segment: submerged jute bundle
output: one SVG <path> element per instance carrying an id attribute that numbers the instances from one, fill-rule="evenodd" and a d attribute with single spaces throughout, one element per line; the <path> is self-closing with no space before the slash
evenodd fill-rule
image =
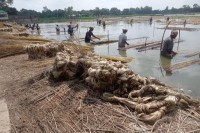
<path id="1" fill-rule="evenodd" d="M 26 37 L 30 35 L 29 33 L 25 32 L 16 32 L 11 35 L 16 36 L 25 36 Z"/>
<path id="2" fill-rule="evenodd" d="M 121 62 L 117 62 L 109 61 L 103 58 L 92 53 L 88 54 L 78 55 L 69 51 L 64 53 L 59 52 L 56 57 L 52 72 L 51 72 L 54 79 L 63 79 L 61 78 L 69 79 L 78 78 L 83 78 L 88 85 L 92 88 L 98 90 L 101 94 L 103 91 L 102 98 L 103 100 L 111 102 L 117 102 L 125 105 L 134 110 L 139 120 L 143 121 L 147 123 L 152 124 L 166 115 L 166 114 L 179 108 L 183 109 L 187 111 L 191 110 L 197 114 L 199 109 L 199 101 L 181 92 L 179 92 L 168 86 L 162 83 L 158 80 L 150 77 L 143 77 L 138 74 L 136 74 L 128 68 L 127 64 L 122 64 Z"/>
<path id="3" fill-rule="evenodd" d="M 12 24 L 8 23 L 7 23 L 2 24 L 6 27 L 12 27 Z"/>
<path id="4" fill-rule="evenodd" d="M 13 28 L 0 28 L 0 32 L 12 32 L 13 30 Z"/>
<path id="5" fill-rule="evenodd" d="M 28 54 L 28 57 L 31 59 L 40 59 L 46 57 L 52 57 L 56 56 L 56 53 L 63 50 L 63 46 L 57 43 L 50 42 L 52 43 L 38 44 L 33 44 L 26 47 L 26 50 Z"/>

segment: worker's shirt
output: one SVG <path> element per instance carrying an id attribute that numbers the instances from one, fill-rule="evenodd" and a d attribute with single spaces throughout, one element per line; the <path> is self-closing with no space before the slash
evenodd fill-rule
<path id="1" fill-rule="evenodd" d="M 71 25 L 69 25 L 68 28 L 68 33 L 71 34 L 73 33 L 73 29 Z"/>
<path id="2" fill-rule="evenodd" d="M 87 33 L 86 31 L 85 42 L 90 42 L 91 38 L 91 36 L 93 36 L 92 30 L 91 32 L 90 29 Z"/>
<path id="3" fill-rule="evenodd" d="M 162 46 L 161 53 L 163 55 L 170 54 L 172 52 L 174 44 L 173 39 L 170 37 L 169 37 L 165 39 Z"/>
<path id="4" fill-rule="evenodd" d="M 119 37 L 118 43 L 118 47 L 125 47 L 126 42 L 127 38 L 126 34 L 122 33 Z"/>
<path id="5" fill-rule="evenodd" d="M 57 25 L 56 27 L 56 31 L 59 32 L 60 30 L 60 29 Z"/>

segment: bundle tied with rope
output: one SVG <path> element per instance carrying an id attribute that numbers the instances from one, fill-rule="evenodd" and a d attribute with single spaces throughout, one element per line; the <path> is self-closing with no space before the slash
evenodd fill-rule
<path id="1" fill-rule="evenodd" d="M 120 62 L 115 62 L 107 60 L 103 58 L 92 53 L 83 55 L 84 56 L 77 56 L 75 53 L 71 54 L 66 52 L 57 54 L 56 58 L 52 72 L 53 78 L 58 79 L 64 77 L 68 79 L 75 78 L 83 78 L 88 85 L 93 89 L 98 90 L 101 94 L 103 91 L 102 98 L 105 101 L 119 103 L 123 104 L 134 110 L 139 120 L 150 124 L 154 124 L 158 120 L 165 116 L 168 112 L 174 111 L 178 109 L 182 109 L 191 112 L 189 111 L 195 112 L 197 118 L 199 118 L 199 101 L 181 92 L 179 92 L 168 86 L 162 83 L 158 80 L 154 78 L 148 77 L 143 77 L 129 69 L 127 65 Z"/>
<path id="2" fill-rule="evenodd" d="M 56 56 L 56 53 L 60 51 L 64 50 L 63 45 L 60 44 L 55 42 L 49 42 L 51 43 L 39 44 L 32 44 L 25 47 L 27 48 L 25 48 L 28 54 L 29 59 L 39 59 L 47 57 L 52 57 Z"/>
<path id="3" fill-rule="evenodd" d="M 13 28 L 0 28 L 0 32 L 13 32 Z"/>

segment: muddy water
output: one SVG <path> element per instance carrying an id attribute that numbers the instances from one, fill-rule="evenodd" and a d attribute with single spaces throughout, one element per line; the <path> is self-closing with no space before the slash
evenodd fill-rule
<path id="1" fill-rule="evenodd" d="M 95 52 L 100 55 L 108 55 L 121 56 L 134 57 L 135 59 L 129 63 L 130 68 L 136 72 L 143 76 L 150 76 L 155 77 L 168 84 L 172 86 L 180 89 L 195 96 L 200 96 L 200 64 L 195 64 L 191 66 L 184 68 L 172 71 L 172 73 L 166 73 L 162 68 L 163 65 L 168 65 L 187 60 L 200 58 L 197 56 L 187 58 L 183 56 L 189 53 L 200 50 L 200 43 L 199 39 L 200 35 L 200 31 L 181 31 L 180 38 L 184 40 L 184 42 L 181 42 L 178 48 L 178 44 L 175 44 L 174 51 L 179 51 L 179 53 L 171 60 L 160 57 L 159 53 L 159 49 L 145 51 L 143 52 L 138 52 L 136 49 L 132 48 L 125 51 L 119 51 L 117 43 L 115 43 L 108 45 L 107 44 L 103 45 L 98 45 L 94 46 Z M 164 25 L 160 25 L 159 23 L 153 22 L 150 26 L 149 22 L 134 23 L 131 25 L 124 22 L 117 22 L 106 26 L 106 28 L 97 25 L 96 22 L 79 22 L 79 30 L 75 34 L 75 38 L 82 38 L 84 37 L 88 27 L 93 26 L 94 28 L 93 34 L 97 35 L 104 35 L 101 40 L 107 39 L 109 34 L 109 39 L 118 39 L 119 34 L 121 33 L 123 28 L 127 28 L 128 30 L 127 35 L 128 39 L 133 39 L 128 41 L 131 45 L 137 42 L 145 42 L 145 39 L 134 39 L 135 38 L 144 37 L 144 36 L 148 37 L 147 41 L 154 40 L 161 40 L 163 33 L 164 29 L 156 29 L 159 27 L 164 27 Z M 67 32 L 67 23 L 49 23 L 51 24 L 40 24 L 41 28 L 41 34 L 45 37 L 54 39 L 60 41 L 65 40 L 70 38 L 68 34 L 64 32 L 60 32 L 60 35 L 56 34 L 55 29 L 55 25 L 57 24 L 61 27 L 61 31 L 63 31 L 64 26 Z M 196 25 L 186 25 L 186 27 L 191 28 L 200 28 L 200 26 Z M 165 38 L 169 36 L 170 32 L 168 29 L 165 34 Z M 82 39 L 80 43 L 85 43 Z M 175 25 L 178 26 L 183 27 L 183 25 Z"/>

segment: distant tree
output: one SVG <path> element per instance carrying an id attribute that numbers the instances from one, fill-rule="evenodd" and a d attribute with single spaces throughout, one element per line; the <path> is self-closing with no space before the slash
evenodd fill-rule
<path id="1" fill-rule="evenodd" d="M 152 12 L 152 7 L 146 6 L 142 9 L 141 8 L 141 12 L 144 14 L 151 14 Z"/>
<path id="2" fill-rule="evenodd" d="M 130 9 L 123 9 L 122 14 L 125 15 L 129 15 L 130 13 Z"/>
<path id="3" fill-rule="evenodd" d="M 8 7 L 6 6 L 1 9 L 5 11 L 10 15 L 17 15 L 18 13 L 17 9 L 12 7 Z"/>
<path id="4" fill-rule="evenodd" d="M 136 9 L 134 8 L 130 8 L 129 10 L 130 14 L 135 14 L 136 13 Z"/>
<path id="5" fill-rule="evenodd" d="M 100 14 L 103 15 L 109 15 L 110 13 L 109 9 L 105 8 L 103 8 L 100 10 Z"/>
<path id="6" fill-rule="evenodd" d="M 0 8 L 2 8 L 6 6 L 12 5 L 13 4 L 13 0 L 0 0 Z"/>
<path id="7" fill-rule="evenodd" d="M 167 5 L 163 12 L 166 13 L 168 13 L 169 9 L 169 7 Z"/>
<path id="8" fill-rule="evenodd" d="M 194 8 L 199 8 L 199 5 L 198 4 L 194 4 L 193 7 Z"/>
<path id="9" fill-rule="evenodd" d="M 100 14 L 100 10 L 99 7 L 96 7 L 93 11 L 93 15 L 98 16 L 102 15 Z"/>
<path id="10" fill-rule="evenodd" d="M 22 15 L 31 16 L 38 16 L 38 12 L 34 10 L 21 9 L 18 13 L 18 15 Z"/>
<path id="11" fill-rule="evenodd" d="M 177 13 L 177 9 L 173 7 L 172 7 L 170 11 L 170 13 L 173 13 L 171 14 L 176 13 Z"/>
<path id="12" fill-rule="evenodd" d="M 135 10 L 136 14 L 139 14 L 140 12 L 140 8 L 137 7 Z"/>
<path id="13" fill-rule="evenodd" d="M 111 8 L 110 13 L 110 14 L 115 15 L 120 15 L 121 13 L 121 12 L 118 8 L 115 7 Z"/>
<path id="14" fill-rule="evenodd" d="M 69 7 L 64 9 L 65 13 L 65 17 L 70 17 L 73 13 L 73 7 L 71 6 Z"/>
<path id="15" fill-rule="evenodd" d="M 194 4 L 193 7 L 193 11 L 195 12 L 199 12 L 200 10 L 200 6 L 198 4 Z"/>
<path id="16" fill-rule="evenodd" d="M 84 10 L 80 10 L 82 11 L 78 12 L 79 16 L 86 17 L 88 17 L 92 15 L 91 12 L 93 11 L 89 10 L 90 11 Z"/>
<path id="17" fill-rule="evenodd" d="M 49 10 L 46 5 L 44 8 L 43 6 L 43 12 L 45 12 Z"/>

